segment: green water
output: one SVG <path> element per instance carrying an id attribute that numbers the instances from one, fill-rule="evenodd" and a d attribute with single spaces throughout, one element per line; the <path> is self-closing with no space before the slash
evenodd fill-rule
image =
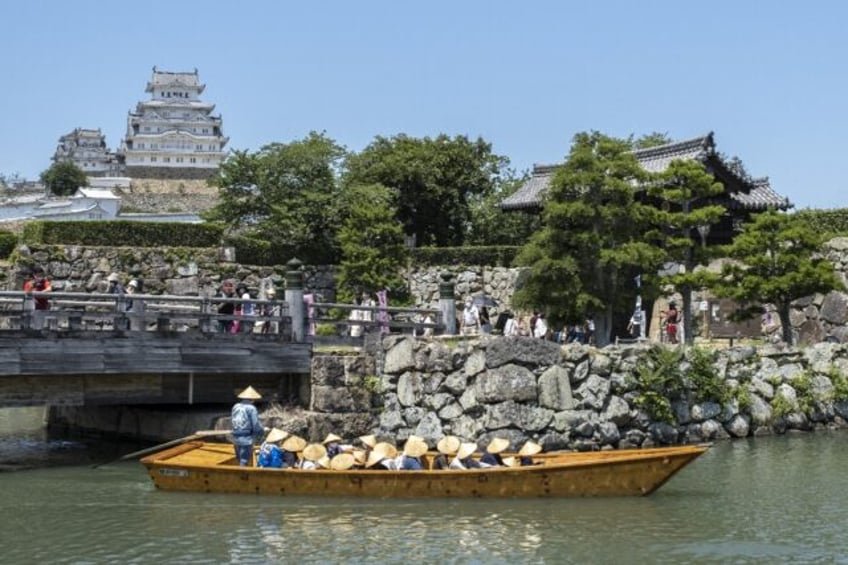
<path id="1" fill-rule="evenodd" d="M 4 563 L 632 563 L 848 563 L 848 432 L 820 432 L 812 434 L 720 443 L 649 498 L 529 500 L 426 500 L 416 501 L 266 497 L 156 492 L 140 464 L 130 462 L 97 467 L 78 465 L 0 473 L 0 559 Z"/>

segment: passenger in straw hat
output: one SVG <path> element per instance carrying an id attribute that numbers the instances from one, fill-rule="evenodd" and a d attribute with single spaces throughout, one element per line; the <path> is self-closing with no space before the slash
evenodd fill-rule
<path id="1" fill-rule="evenodd" d="M 521 448 L 518 453 L 520 464 L 522 466 L 526 466 L 535 465 L 532 456 L 540 453 L 543 449 L 541 445 L 530 440 L 528 440 Z"/>
<path id="2" fill-rule="evenodd" d="M 455 457 L 451 461 L 449 467 L 451 469 L 471 469 L 480 468 L 482 464 L 472 456 L 477 449 L 477 445 L 473 442 L 465 442 L 460 445 Z"/>
<path id="3" fill-rule="evenodd" d="M 428 450 L 428 445 L 423 439 L 416 436 L 411 436 L 405 443 L 403 451 L 397 460 L 397 466 L 398 470 L 422 470 L 423 466 L 421 458 Z"/>
<path id="4" fill-rule="evenodd" d="M 385 442 L 381 442 L 376 444 L 369 454 L 365 464 L 365 469 L 390 470 L 396 470 L 396 465 L 397 449 L 392 445 Z"/>
<path id="5" fill-rule="evenodd" d="M 333 433 L 329 433 L 322 442 L 326 449 L 329 457 L 331 458 L 344 451 L 348 451 L 352 450 L 353 446 L 343 445 L 341 442 L 343 441 L 341 437 Z"/>
<path id="6" fill-rule="evenodd" d="M 252 466 L 253 450 L 254 443 L 260 439 L 267 429 L 262 426 L 259 420 L 258 411 L 254 405 L 255 401 L 261 399 L 261 395 L 251 386 L 249 386 L 236 396 L 241 400 L 233 406 L 231 413 L 233 443 L 236 457 L 240 466 Z"/>
<path id="7" fill-rule="evenodd" d="M 272 428 L 266 437 L 259 450 L 257 460 L 257 467 L 278 468 L 284 467 L 283 452 L 279 444 L 291 434 L 277 428 Z"/>
<path id="8" fill-rule="evenodd" d="M 363 468 L 367 461 L 370 450 L 367 451 L 362 449 L 354 449 L 351 453 L 354 459 L 354 467 L 359 468 Z"/>
<path id="9" fill-rule="evenodd" d="M 326 457 L 327 453 L 325 447 L 320 444 L 314 443 L 305 446 L 302 452 L 302 458 L 300 462 L 300 468 L 306 470 L 315 469 L 319 467 L 318 462 L 324 457 Z"/>
<path id="10" fill-rule="evenodd" d="M 440 439 L 436 447 L 440 454 L 434 459 L 433 468 L 437 470 L 442 469 L 448 469 L 450 460 L 456 455 L 461 445 L 461 440 L 457 436 L 449 435 Z"/>
<path id="11" fill-rule="evenodd" d="M 492 439 L 486 449 L 486 452 L 480 460 L 481 466 L 503 466 L 504 463 L 500 453 L 507 449 L 510 443 L 508 439 L 496 437 Z"/>
<path id="12" fill-rule="evenodd" d="M 371 434 L 372 435 L 367 435 L 361 436 L 357 438 L 368 450 L 373 449 L 377 443 L 377 439 L 375 435 Z"/>
<path id="13" fill-rule="evenodd" d="M 356 462 L 353 453 L 345 452 L 335 455 L 330 461 L 330 468 L 333 470 L 347 470 L 353 467 Z"/>
<path id="14" fill-rule="evenodd" d="M 300 458 L 300 454 L 306 446 L 307 444 L 306 440 L 301 437 L 295 435 L 291 435 L 282 442 L 283 460 L 283 467 L 286 468 L 291 467 L 295 468 L 299 467 Z"/>

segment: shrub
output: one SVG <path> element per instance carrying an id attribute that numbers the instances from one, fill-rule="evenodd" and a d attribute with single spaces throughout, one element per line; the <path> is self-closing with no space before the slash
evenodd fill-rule
<path id="1" fill-rule="evenodd" d="M 417 248 L 412 251 L 412 259 L 415 266 L 461 265 L 465 266 L 472 265 L 502 266 L 507 267 L 512 266 L 515 257 L 521 248 L 517 246 L 468 246 L 464 247 L 427 247 Z"/>
<path id="2" fill-rule="evenodd" d="M 30 221 L 24 228 L 22 240 L 26 243 L 37 244 L 65 244 L 105 246 L 157 247 L 161 246 L 184 247 L 214 247 L 220 245 L 223 232 L 223 226 L 209 223 L 194 224 L 159 222 L 138 222 L 122 220 L 108 221 Z"/>
<path id="3" fill-rule="evenodd" d="M 18 241 L 17 235 L 11 232 L 0 230 L 0 258 L 4 259 L 9 257 L 9 256 L 16 248 Z"/>
<path id="4" fill-rule="evenodd" d="M 683 375 L 680 367 L 683 356 L 682 350 L 675 348 L 668 348 L 659 346 L 653 348 L 638 362 L 632 384 L 639 394 L 634 400 L 634 404 L 647 412 L 653 420 L 674 423 L 675 419 L 671 407 L 671 399 L 680 397 L 683 391 L 682 381 Z"/>
<path id="5" fill-rule="evenodd" d="M 714 364 L 716 352 L 700 348 L 690 348 L 690 365 L 686 372 L 686 377 L 691 381 L 696 401 L 701 402 L 712 401 L 723 405 L 731 399 L 731 392 L 725 380 L 719 376 Z"/>

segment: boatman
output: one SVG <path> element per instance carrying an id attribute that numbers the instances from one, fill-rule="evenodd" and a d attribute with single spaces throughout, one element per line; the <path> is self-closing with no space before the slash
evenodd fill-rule
<path id="1" fill-rule="evenodd" d="M 254 401 L 261 399 L 261 395 L 250 385 L 237 396 L 241 400 L 233 406 L 231 416 L 233 432 L 233 441 L 236 458 L 241 466 L 252 466 L 254 443 L 261 439 L 266 430 L 260 423 L 257 408 L 253 405 Z"/>

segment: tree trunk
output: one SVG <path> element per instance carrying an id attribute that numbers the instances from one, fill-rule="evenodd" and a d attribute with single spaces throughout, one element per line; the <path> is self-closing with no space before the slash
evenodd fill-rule
<path id="1" fill-rule="evenodd" d="M 693 321 L 692 310 L 692 290 L 690 286 L 682 286 L 680 290 L 682 297 L 682 319 L 684 328 L 683 337 L 683 342 L 688 345 L 691 345 L 694 341 Z"/>
<path id="2" fill-rule="evenodd" d="M 781 329 L 783 340 L 787 345 L 793 345 L 793 335 L 790 317 L 790 303 L 777 305 L 778 313 L 781 324 Z"/>

